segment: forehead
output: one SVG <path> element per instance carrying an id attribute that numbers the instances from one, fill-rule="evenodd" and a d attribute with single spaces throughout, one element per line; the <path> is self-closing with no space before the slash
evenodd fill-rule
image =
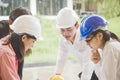
<path id="1" fill-rule="evenodd" d="M 93 35 L 91 33 L 90 35 L 85 38 L 87 39 L 93 37 Z"/>
<path id="2" fill-rule="evenodd" d="M 66 28 L 61 28 L 61 30 L 66 30 L 73 29 L 73 27 L 70 27 Z"/>

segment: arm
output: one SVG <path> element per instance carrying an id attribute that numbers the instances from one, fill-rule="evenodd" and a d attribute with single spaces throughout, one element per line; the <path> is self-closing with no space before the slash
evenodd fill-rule
<path id="1" fill-rule="evenodd" d="M 118 49 L 117 51 L 114 47 L 110 46 L 106 46 L 102 54 L 103 54 L 102 60 L 97 64 L 97 66 L 96 70 L 98 74 L 99 79 L 102 80 L 116 80 L 116 75 L 117 69 L 116 65 L 117 67 L 117 59 L 118 55 L 115 54 L 118 54 Z"/>
<path id="2" fill-rule="evenodd" d="M 1 59 L 1 74 L 2 80 L 20 80 L 20 79 L 17 73 L 16 67 L 14 63 L 15 63 L 14 60 L 15 62 L 15 57 L 11 55 L 10 55 L 7 53 L 3 53 L 3 54 L 0 59 Z"/>
<path id="3" fill-rule="evenodd" d="M 89 46 L 88 46 L 84 40 L 81 42 L 81 46 L 80 44 L 81 48 L 80 53 L 82 54 L 81 57 L 82 58 L 81 61 L 82 67 L 82 71 L 81 80 L 90 80 L 94 69 L 94 65 L 91 60 L 90 58 L 91 56 L 91 50 Z"/>
<path id="4" fill-rule="evenodd" d="M 104 80 L 116 80 L 116 76 L 117 68 L 116 70 L 117 66 L 116 68 L 117 65 L 116 54 L 118 54 L 116 50 L 115 50 L 111 47 L 109 47 L 109 48 L 105 50 L 103 54 L 104 54 L 103 59 L 102 67 L 101 68 L 101 72 L 102 70 L 101 74 Z M 103 71 L 103 76 L 102 74 Z"/>
<path id="5" fill-rule="evenodd" d="M 56 63 L 56 68 L 55 73 L 57 74 L 61 74 L 63 70 L 65 62 L 66 62 L 67 57 L 67 53 L 68 53 L 64 43 L 63 39 L 61 39 L 59 45 L 59 49 Z"/>

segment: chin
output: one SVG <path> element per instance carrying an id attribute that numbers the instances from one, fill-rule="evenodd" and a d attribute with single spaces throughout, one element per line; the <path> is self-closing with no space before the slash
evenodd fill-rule
<path id="1" fill-rule="evenodd" d="M 29 50 L 30 49 L 25 49 L 25 52 Z"/>
<path id="2" fill-rule="evenodd" d="M 70 40 L 70 38 L 65 38 L 66 40 Z"/>
<path id="3" fill-rule="evenodd" d="M 66 40 L 70 40 L 71 37 L 65 37 Z"/>

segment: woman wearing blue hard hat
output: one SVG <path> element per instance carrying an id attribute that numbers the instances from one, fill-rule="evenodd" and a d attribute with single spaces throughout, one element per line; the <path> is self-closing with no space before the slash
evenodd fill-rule
<path id="1" fill-rule="evenodd" d="M 87 43 L 93 50 L 94 51 L 91 57 L 91 60 L 96 64 L 96 68 L 95 71 L 99 79 L 100 80 L 119 80 L 120 78 L 120 48 L 119 50 L 120 45 L 120 41 L 118 37 L 113 33 L 106 29 L 107 21 L 105 19 L 98 15 L 93 15 L 89 16 L 82 20 L 80 28 L 80 31 L 82 39 L 86 39 L 85 40 Z M 102 55 L 99 53 L 98 49 L 102 49 L 101 50 Z"/>

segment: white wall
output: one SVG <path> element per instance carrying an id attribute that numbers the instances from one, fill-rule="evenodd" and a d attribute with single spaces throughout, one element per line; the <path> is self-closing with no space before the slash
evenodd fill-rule
<path id="1" fill-rule="evenodd" d="M 36 9 L 37 11 L 36 4 L 36 0 L 30 0 L 30 9 L 32 14 L 35 15 L 36 15 Z"/>
<path id="2" fill-rule="evenodd" d="M 73 8 L 73 0 L 67 0 L 67 7 L 71 8 L 72 10 Z"/>

